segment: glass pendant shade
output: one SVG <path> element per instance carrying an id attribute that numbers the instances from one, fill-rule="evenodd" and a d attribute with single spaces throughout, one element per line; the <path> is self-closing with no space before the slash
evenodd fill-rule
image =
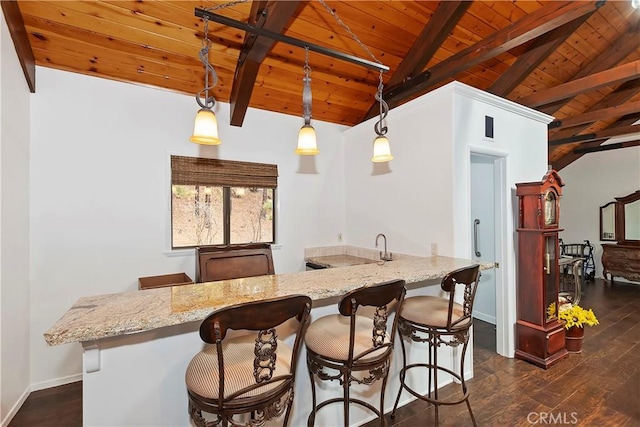
<path id="1" fill-rule="evenodd" d="M 389 142 L 385 135 L 378 135 L 374 141 L 374 149 L 373 156 L 371 160 L 373 162 L 386 162 L 392 160 L 394 157 L 391 155 Z"/>
<path id="2" fill-rule="evenodd" d="M 191 142 L 206 145 L 219 145 L 221 141 L 218 136 L 218 128 L 217 119 L 214 112 L 210 109 L 206 108 L 202 108 L 198 112 L 195 119 L 193 135 L 189 138 Z"/>
<path id="3" fill-rule="evenodd" d="M 316 136 L 315 129 L 310 125 L 305 124 L 305 125 L 301 127 L 298 137 L 298 143 L 294 154 L 303 155 L 316 155 L 320 153 L 317 147 Z"/>
<path id="4" fill-rule="evenodd" d="M 640 0 L 632 0 L 631 3 L 633 8 L 638 9 L 640 9 Z"/>

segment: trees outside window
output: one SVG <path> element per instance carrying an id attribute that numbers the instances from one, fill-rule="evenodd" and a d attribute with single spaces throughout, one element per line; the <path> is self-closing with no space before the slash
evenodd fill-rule
<path id="1" fill-rule="evenodd" d="M 275 216 L 274 205 L 277 182 L 277 165 L 271 165 L 176 156 L 172 156 L 171 215 L 171 244 L 174 249 L 216 244 L 275 243 Z"/>

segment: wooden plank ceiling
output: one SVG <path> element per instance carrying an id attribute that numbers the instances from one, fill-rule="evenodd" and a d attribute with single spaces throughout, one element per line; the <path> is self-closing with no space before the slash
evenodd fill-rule
<path id="1" fill-rule="evenodd" d="M 640 10 L 633 9 L 630 0 L 602 1 L 326 1 L 327 9 L 320 1 L 252 1 L 217 9 L 214 13 L 389 66 L 391 70 L 384 74 L 385 98 L 392 108 L 454 80 L 456 80 L 555 116 L 549 131 L 549 162 L 558 170 L 588 152 L 639 145 L 640 133 L 634 124 L 640 117 Z M 37 1 L 1 2 L 15 41 L 21 38 L 25 73 L 28 77 L 31 52 L 37 65 L 196 95 L 204 86 L 204 70 L 198 56 L 203 34 L 203 20 L 194 15 L 195 8 L 213 8 L 226 2 L 206 1 Z M 220 79 L 213 92 L 217 100 L 232 104 L 231 124 L 241 126 L 248 106 L 298 116 L 302 114 L 302 86 L 304 49 L 262 37 L 251 37 L 243 31 L 209 21 L 209 35 L 212 42 L 210 59 Z M 378 107 L 374 99 L 380 73 L 374 70 L 312 52 L 310 56 L 314 119 L 352 126 L 377 113 Z M 624 135 L 628 141 L 615 145 L 601 145 L 610 137 Z M 331 11 L 358 37 L 370 53 L 357 43 Z"/>

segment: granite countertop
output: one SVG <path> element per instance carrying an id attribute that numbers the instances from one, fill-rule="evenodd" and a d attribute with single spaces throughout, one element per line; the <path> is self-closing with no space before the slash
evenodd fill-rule
<path id="1" fill-rule="evenodd" d="M 214 310 L 239 303 L 297 294 L 309 295 L 313 301 L 340 296 L 356 288 L 394 279 L 404 279 L 408 284 L 442 278 L 447 272 L 474 264 L 472 261 L 439 256 L 426 258 L 405 256 L 386 263 L 375 263 L 294 273 L 271 275 L 161 288 L 104 295 L 82 297 L 43 335 L 49 345 L 91 341 L 127 334 L 148 331 L 164 327 L 202 320 Z M 490 264 L 481 268 L 491 268 Z"/>

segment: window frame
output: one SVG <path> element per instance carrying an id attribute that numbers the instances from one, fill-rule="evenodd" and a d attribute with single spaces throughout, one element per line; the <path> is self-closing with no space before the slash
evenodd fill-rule
<path id="1" fill-rule="evenodd" d="M 223 245 L 231 244 L 231 238 L 232 204 L 231 189 L 235 187 L 256 188 L 262 189 L 268 188 L 273 190 L 272 222 L 272 241 L 258 242 L 254 243 L 268 243 L 275 246 L 277 240 L 277 180 L 278 176 L 277 165 L 272 164 L 245 162 L 197 157 L 190 157 L 170 154 L 168 165 L 168 231 L 167 240 L 170 253 L 189 250 L 202 245 L 195 244 L 191 246 L 174 246 L 173 235 L 173 185 L 197 185 L 223 188 Z M 189 170 L 181 169 L 175 173 L 173 171 L 180 168 L 192 168 Z M 204 181 L 196 183 L 201 176 Z"/>

